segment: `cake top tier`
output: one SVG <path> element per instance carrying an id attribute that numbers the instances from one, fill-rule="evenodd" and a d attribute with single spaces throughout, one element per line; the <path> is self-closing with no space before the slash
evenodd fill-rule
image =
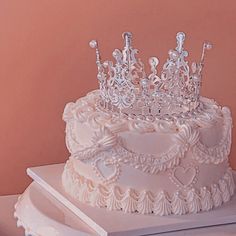
<path id="1" fill-rule="evenodd" d="M 100 109 L 123 113 L 130 115 L 149 117 L 158 117 L 182 115 L 186 113 L 193 112 L 200 105 L 200 92 L 204 59 L 206 50 L 211 49 L 212 45 L 208 42 L 204 42 L 200 62 L 193 62 L 190 69 L 186 60 L 188 53 L 184 48 L 185 34 L 182 32 L 177 33 L 176 37 L 177 41 L 177 45 L 175 49 L 169 50 L 167 59 L 160 74 L 158 76 L 157 68 L 159 61 L 157 57 L 153 57 L 149 58 L 149 62 L 151 69 L 151 73 L 147 74 L 144 69 L 144 65 L 141 60 L 136 58 L 138 50 L 132 47 L 132 35 L 129 31 L 122 34 L 124 41 L 124 46 L 123 50 L 115 49 L 112 54 L 116 62 L 108 61 L 102 61 L 97 40 L 92 40 L 89 45 L 96 50 L 96 62 L 98 69 L 98 73 L 97 78 L 99 83 L 100 93 L 100 97 L 97 106 Z"/>

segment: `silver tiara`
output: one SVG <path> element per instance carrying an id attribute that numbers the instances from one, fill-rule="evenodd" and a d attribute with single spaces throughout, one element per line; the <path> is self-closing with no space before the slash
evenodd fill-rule
<path id="1" fill-rule="evenodd" d="M 100 98 L 98 102 L 98 107 L 105 110 L 122 113 L 131 116 L 136 116 L 142 118 L 159 118 L 167 116 L 174 116 L 179 115 L 183 116 L 187 113 L 192 112 L 200 106 L 200 92 L 205 52 L 213 47 L 210 42 L 204 42 L 201 57 L 199 63 L 193 62 L 190 69 L 186 60 L 188 53 L 183 46 L 186 35 L 182 32 L 177 33 L 176 37 L 177 41 L 177 45 L 175 49 L 169 50 L 167 59 L 159 76 L 157 69 L 159 62 L 158 57 L 153 57 L 149 58 L 149 64 L 151 68 L 151 73 L 147 74 L 144 69 L 144 65 L 141 60 L 136 58 L 138 51 L 132 47 L 132 35 L 129 31 L 122 34 L 124 41 L 124 46 L 123 50 L 115 49 L 112 54 L 116 62 L 108 61 L 102 61 L 97 41 L 93 40 L 89 43 L 90 47 L 96 49 L 96 62 L 98 70 L 97 78 L 99 83 L 100 93 Z"/>

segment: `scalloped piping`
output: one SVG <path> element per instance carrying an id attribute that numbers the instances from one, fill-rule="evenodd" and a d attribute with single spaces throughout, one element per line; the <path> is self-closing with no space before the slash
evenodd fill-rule
<path id="1" fill-rule="evenodd" d="M 224 114 L 224 120 L 225 124 L 223 126 L 223 135 L 219 143 L 216 145 L 212 147 L 207 147 L 203 144 L 200 141 L 196 143 L 196 145 L 192 147 L 193 154 L 192 158 L 196 160 L 200 163 L 204 163 L 208 164 L 210 163 L 217 164 L 221 163 L 228 158 L 228 156 L 230 152 L 231 142 L 232 130 L 232 126 L 230 113 L 228 114 Z"/>
<path id="2" fill-rule="evenodd" d="M 229 201 L 234 192 L 235 187 L 233 178 L 230 167 L 227 170 L 220 180 L 208 187 L 202 186 L 199 192 L 199 190 L 192 188 L 185 191 L 186 195 L 183 195 L 180 191 L 176 191 L 170 199 L 168 195 L 165 191 L 161 191 L 156 194 L 148 190 L 140 191 L 129 188 L 125 191 L 121 189 L 121 187 L 117 185 L 107 186 L 103 186 L 105 194 L 102 199 L 106 201 L 102 204 L 94 204 L 96 201 L 94 194 L 97 185 L 94 182 L 90 187 L 90 198 L 87 203 L 100 207 L 102 205 L 112 210 L 121 210 L 127 213 L 139 212 L 141 214 L 150 214 L 154 213 L 160 215 L 176 214 L 179 215 L 190 213 L 196 213 L 200 211 L 206 211 L 219 206 L 225 202 Z M 84 181 L 84 177 L 75 172 L 71 163 L 67 161 L 62 177 L 62 183 L 64 188 L 67 193 L 76 199 L 79 200 L 76 196 L 80 196 L 81 186 L 82 181 L 76 180 L 82 178 Z M 101 200 L 102 191 L 99 191 L 99 197 Z M 87 184 L 86 180 L 83 185 Z M 73 191 L 71 191 L 72 185 L 73 187 Z M 227 183 L 222 185 L 223 184 L 220 182 Z M 159 205 L 163 207 L 158 208 Z M 163 195 L 160 197 L 160 193 Z M 112 196 L 115 199 L 111 199 Z M 91 197 L 93 204 L 91 203 Z M 171 205 L 171 211 L 169 210 Z M 116 192 L 113 190 L 116 189 Z"/>
<path id="3" fill-rule="evenodd" d="M 178 124 L 180 131 L 172 136 L 176 139 L 176 144 L 171 147 L 167 152 L 159 155 L 146 154 L 136 153 L 125 148 L 118 139 L 115 134 L 110 131 L 108 127 L 101 127 L 97 129 L 98 135 L 94 138 L 91 146 L 85 147 L 80 146 L 81 149 L 73 153 L 72 150 L 74 145 L 79 145 L 74 136 L 74 132 L 68 119 L 66 132 L 71 134 L 67 136 L 66 141 L 67 146 L 74 158 L 84 161 L 93 160 L 95 163 L 97 155 L 102 156 L 105 150 L 119 158 L 119 163 L 123 163 L 150 174 L 155 174 L 178 165 L 181 158 L 183 158 L 187 150 L 191 149 L 193 153 L 192 158 L 200 163 L 210 164 L 209 163 L 217 164 L 221 163 L 228 158 L 228 155 L 230 151 L 231 141 L 231 128 L 232 122 L 230 112 L 228 108 L 224 107 L 222 111 L 224 119 L 223 132 L 223 136 L 218 144 L 212 147 L 208 147 L 201 143 L 199 139 L 199 132 L 197 129 L 193 129 L 190 125 L 182 124 Z M 96 173 L 100 179 L 103 176 L 97 171 L 95 166 Z M 112 140 L 112 142 L 106 142 L 106 140 Z M 101 142 L 100 147 L 96 144 Z M 108 180 L 109 184 L 113 181 Z M 105 129 L 106 133 L 103 133 Z"/>
<path id="4" fill-rule="evenodd" d="M 228 158 L 229 153 L 231 144 L 231 123 L 227 121 L 223 129 L 223 136 L 220 142 L 220 146 L 215 145 L 214 147 L 208 148 L 201 144 L 199 140 L 199 132 L 193 129 L 188 125 L 182 125 L 179 133 L 175 135 L 176 140 L 176 144 L 165 153 L 161 155 L 143 154 L 133 152 L 123 147 L 121 143 L 115 140 L 110 147 L 104 152 L 103 146 L 97 147 L 97 143 L 99 142 L 99 139 L 95 140 L 94 145 L 89 148 L 79 151 L 73 155 L 74 158 L 79 159 L 83 161 L 93 160 L 93 167 L 97 176 L 105 182 L 109 183 L 113 183 L 119 176 L 121 163 L 130 165 L 134 168 L 150 174 L 156 174 L 160 172 L 160 171 L 164 171 L 178 165 L 181 158 L 184 158 L 186 151 L 191 148 L 193 152 L 192 158 L 196 160 L 200 163 L 210 163 L 217 164 L 221 163 Z M 104 179 L 101 173 L 96 166 L 96 159 L 103 159 L 107 156 L 115 157 L 116 161 L 114 164 L 116 169 L 113 178 Z M 225 121 L 229 120 L 226 116 Z M 112 136 L 112 133 L 109 135 Z"/>
<path id="5" fill-rule="evenodd" d="M 150 174 L 156 174 L 161 171 L 164 171 L 168 169 L 178 165 L 181 158 L 184 158 L 186 151 L 199 140 L 199 132 L 193 129 L 188 125 L 182 125 L 179 133 L 174 135 L 175 141 L 176 139 L 176 144 L 171 147 L 167 152 L 160 155 L 136 153 L 127 149 L 118 141 L 113 141 L 111 146 L 104 153 L 104 150 L 102 142 L 99 148 L 96 144 L 100 143 L 100 139 L 103 135 L 99 135 L 97 139 L 94 139 L 94 143 L 92 146 L 79 151 L 73 154 L 74 158 L 84 161 L 93 160 L 92 164 L 96 174 L 101 180 L 102 176 L 100 172 L 96 166 L 96 161 L 99 159 L 105 159 L 107 156 L 116 157 L 115 165 L 118 172 L 119 168 L 119 164 L 123 163 L 131 166 L 134 168 Z M 115 137 L 110 131 L 109 135 L 114 138 Z M 115 180 L 118 174 L 114 173 L 114 178 Z M 113 181 L 107 180 L 110 184 Z M 107 181 L 104 178 L 103 181 Z"/>

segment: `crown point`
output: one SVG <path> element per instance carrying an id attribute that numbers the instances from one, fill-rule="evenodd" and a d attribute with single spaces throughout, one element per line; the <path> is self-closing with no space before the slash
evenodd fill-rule
<path id="1" fill-rule="evenodd" d="M 206 48 L 208 50 L 212 49 L 213 46 L 212 43 L 208 42 L 204 42 L 204 48 Z"/>
<path id="2" fill-rule="evenodd" d="M 209 42 L 204 42 L 203 46 L 201 59 L 200 62 L 201 63 L 203 64 L 204 63 L 204 59 L 206 50 L 210 50 L 212 48 L 212 44 Z"/>
<path id="3" fill-rule="evenodd" d="M 124 32 L 122 35 L 123 39 L 127 38 L 125 37 L 132 38 L 132 33 L 130 32 Z"/>
<path id="4" fill-rule="evenodd" d="M 98 44 L 96 40 L 92 40 L 89 42 L 89 46 L 92 48 L 97 48 Z"/>
<path id="5" fill-rule="evenodd" d="M 185 39 L 185 33 L 183 32 L 178 32 L 176 36 L 176 39 L 179 41 L 184 41 Z"/>
<path id="6" fill-rule="evenodd" d="M 131 46 L 132 34 L 129 32 L 124 32 L 122 35 L 123 38 L 125 43 L 125 48 L 131 48 Z"/>

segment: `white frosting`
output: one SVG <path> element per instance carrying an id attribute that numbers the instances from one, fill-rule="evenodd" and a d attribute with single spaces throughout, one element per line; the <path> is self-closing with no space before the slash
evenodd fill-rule
<path id="1" fill-rule="evenodd" d="M 200 211 L 201 209 L 201 201 L 199 196 L 194 188 L 190 189 L 187 193 L 187 195 L 186 200 L 188 205 L 188 209 L 189 213 L 196 213 Z"/>
<path id="2" fill-rule="evenodd" d="M 219 182 L 219 186 L 222 194 L 222 198 L 223 202 L 226 202 L 230 200 L 230 196 L 229 189 L 227 185 L 227 183 L 224 179 L 220 179 Z"/>
<path id="3" fill-rule="evenodd" d="M 138 197 L 135 192 L 134 190 L 129 188 L 124 194 L 124 195 L 121 201 L 122 206 L 122 210 L 126 213 L 131 213 L 136 211 L 137 210 L 138 200 L 137 202 Z"/>
<path id="4" fill-rule="evenodd" d="M 89 203 L 90 201 L 90 193 L 89 188 L 88 188 L 86 183 L 84 183 L 81 187 L 81 189 L 78 196 L 79 197 L 78 200 L 85 203 Z"/>
<path id="5" fill-rule="evenodd" d="M 107 193 L 105 189 L 101 185 L 97 185 L 94 190 L 93 194 L 92 194 L 90 199 L 91 203 L 92 206 L 101 207 L 106 207 L 106 203 Z"/>
<path id="6" fill-rule="evenodd" d="M 122 210 L 128 213 L 138 212 L 142 214 L 156 214 L 161 215 L 195 213 L 201 211 L 207 211 L 219 206 L 223 203 L 229 201 L 235 190 L 235 186 L 231 171 L 228 167 L 228 156 L 230 151 L 231 141 L 232 119 L 228 108 L 219 106 L 212 100 L 205 98 L 201 98 L 201 105 L 192 112 L 178 117 L 174 116 L 165 120 L 155 119 L 145 120 L 141 117 L 129 116 L 97 110 L 96 102 L 99 95 L 97 91 L 93 91 L 85 97 L 67 105 L 64 112 L 63 118 L 66 122 L 66 143 L 71 157 L 65 168 L 62 178 L 63 186 L 69 194 L 80 201 L 85 202 L 97 207 L 106 207 L 110 210 Z"/>
<path id="7" fill-rule="evenodd" d="M 211 191 L 212 195 L 213 203 L 215 207 L 219 207 L 222 203 L 222 195 L 220 190 L 217 184 L 213 184 L 211 187 Z"/>
<path id="8" fill-rule="evenodd" d="M 112 210 L 120 210 L 122 208 L 121 201 L 122 197 L 119 187 L 115 186 L 112 186 L 110 189 L 109 194 L 107 198 L 107 209 Z"/>
<path id="9" fill-rule="evenodd" d="M 155 200 L 154 206 L 153 210 L 154 214 L 162 216 L 169 215 L 171 214 L 172 210 L 172 208 L 169 197 L 168 197 L 167 193 L 163 192 L 165 191 L 160 191 L 157 196 Z"/>
<path id="10" fill-rule="evenodd" d="M 152 213 L 153 209 L 154 199 L 154 197 L 153 197 L 151 192 L 145 190 L 141 192 L 138 199 L 137 210 L 139 213 L 144 214 L 148 214 Z"/>
<path id="11" fill-rule="evenodd" d="M 128 119 L 126 120 L 122 117 L 113 116 L 107 113 L 95 111 L 94 105 L 86 105 L 91 107 L 85 109 L 78 100 L 75 104 L 71 104 L 65 108 L 64 118 L 67 122 L 67 131 L 66 141 L 68 148 L 74 157 L 85 161 L 96 158 L 98 153 L 108 150 L 115 146 L 119 150 L 115 150 L 120 157 L 120 161 L 127 163 L 146 172 L 154 174 L 172 167 L 179 164 L 181 158 L 183 158 L 186 153 L 190 148 L 193 154 L 192 158 L 196 159 L 199 163 L 212 163 L 217 164 L 221 163 L 228 158 L 231 144 L 231 129 L 232 123 L 230 113 L 228 108 L 222 108 L 221 114 L 216 104 L 212 109 L 207 108 L 198 115 L 198 126 L 203 114 L 207 114 L 209 123 L 207 127 L 199 129 L 193 124 L 193 119 L 185 120 L 180 119 L 175 122 L 158 121 L 152 122 Z M 77 117 L 79 113 L 86 113 L 87 119 L 83 120 L 84 129 L 79 123 Z M 87 97 L 81 100 L 83 105 Z M 71 119 L 71 113 L 76 117 Z M 203 141 L 209 143 L 204 145 Z M 120 136 L 121 141 L 117 142 Z M 139 160 L 145 158 L 143 162 Z M 128 155 L 128 158 L 123 157 Z"/>
<path id="12" fill-rule="evenodd" d="M 232 196 L 234 194 L 235 190 L 235 185 L 232 173 L 232 169 L 230 168 L 226 171 L 228 172 L 224 175 L 224 179 L 227 181 L 229 189 L 230 196 Z"/>
<path id="13" fill-rule="evenodd" d="M 213 202 L 212 198 L 211 193 L 206 187 L 202 187 L 200 190 L 200 191 L 201 207 L 202 211 L 208 211 L 212 209 L 214 205 L 213 206 Z"/>
<path id="14" fill-rule="evenodd" d="M 172 206 L 172 210 L 173 214 L 178 215 L 182 215 L 187 213 L 188 209 L 186 202 L 183 195 L 178 191 L 174 193 L 171 204 Z"/>
<path id="15" fill-rule="evenodd" d="M 121 210 L 128 213 L 138 212 L 142 214 L 154 214 L 162 216 L 172 214 L 180 215 L 188 213 L 196 213 L 200 211 L 206 211 L 210 210 L 214 207 L 219 207 L 222 203 L 230 200 L 230 192 L 229 183 L 234 179 L 226 180 L 231 172 L 230 167 L 223 176 L 219 180 L 217 184 L 213 183 L 208 187 L 204 186 L 198 190 L 193 188 L 187 189 L 182 192 L 178 190 L 170 194 L 164 189 L 156 193 L 155 193 L 150 190 L 140 190 L 129 188 L 126 189 L 116 185 L 107 186 L 103 186 L 100 184 L 93 183 L 90 179 L 86 179 L 74 171 L 71 160 L 67 162 L 62 178 L 62 183 L 66 192 L 75 198 L 96 207 L 105 207 L 110 210 Z M 224 188 L 224 192 L 220 190 Z M 82 182 L 84 184 L 78 184 Z M 210 187 L 211 191 L 208 190 Z M 166 187 L 168 190 L 168 185 Z"/>

